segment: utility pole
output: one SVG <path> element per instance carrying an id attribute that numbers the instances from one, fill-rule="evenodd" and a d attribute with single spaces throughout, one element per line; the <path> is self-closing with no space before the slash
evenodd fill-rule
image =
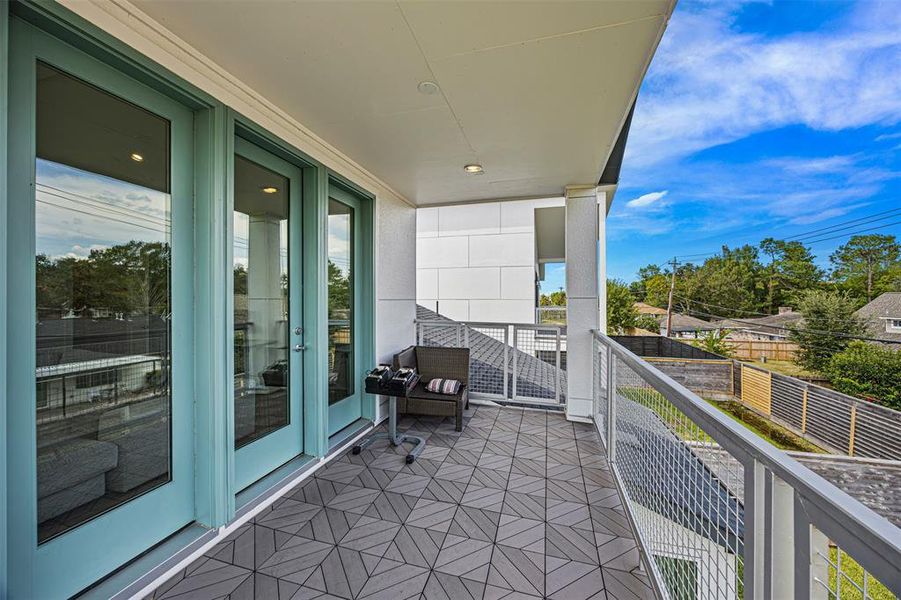
<path id="1" fill-rule="evenodd" d="M 676 257 L 674 257 L 670 264 L 671 264 L 671 282 L 668 297 L 668 304 L 666 316 L 666 337 L 672 337 L 672 319 L 673 301 L 675 284 L 676 268 L 677 264 Z"/>

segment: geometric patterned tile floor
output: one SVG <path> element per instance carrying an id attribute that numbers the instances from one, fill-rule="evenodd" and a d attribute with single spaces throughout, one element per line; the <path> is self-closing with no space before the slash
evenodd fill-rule
<path id="1" fill-rule="evenodd" d="M 655 597 L 640 563 L 638 551 L 594 426 L 566 421 L 560 413 L 473 405 L 466 413 L 464 432 L 454 432 L 453 419 L 401 417 L 398 429 L 414 431 L 428 441 L 421 458 L 407 466 L 404 454 L 383 441 L 355 456 L 349 452 L 336 458 L 151 594 L 154 599 L 228 600 L 436 599 L 649 599 Z"/>

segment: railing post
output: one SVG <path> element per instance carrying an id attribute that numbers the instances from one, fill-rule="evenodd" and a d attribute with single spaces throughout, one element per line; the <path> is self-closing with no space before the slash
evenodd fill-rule
<path id="1" fill-rule="evenodd" d="M 517 374 L 518 362 L 517 358 L 518 352 L 517 348 L 518 344 L 518 340 L 517 329 L 515 325 L 512 326 L 513 344 L 512 376 L 512 399 L 515 400 L 517 396 Z"/>
<path id="2" fill-rule="evenodd" d="M 608 459 L 611 464 L 615 463 L 616 455 L 616 450 L 615 446 L 616 442 L 616 373 L 615 358 L 611 347 L 607 346 L 607 399 L 606 431 L 607 437 L 607 449 Z"/>
<path id="3" fill-rule="evenodd" d="M 559 327 L 555 329 L 556 333 L 556 346 L 555 361 L 556 365 L 555 374 L 555 403 L 559 404 L 561 392 L 560 388 L 561 350 L 561 340 L 560 331 Z"/>
<path id="4" fill-rule="evenodd" d="M 811 558 L 813 557 L 811 545 L 811 525 L 798 493 L 794 492 L 793 522 L 794 534 L 794 597 L 807 599 L 811 598 Z"/>
<path id="5" fill-rule="evenodd" d="M 508 400 L 508 388 L 509 366 L 509 326 L 505 325 L 504 328 L 503 341 L 504 345 L 503 350 L 503 396 L 504 400 Z"/>
<path id="6" fill-rule="evenodd" d="M 797 576 L 794 563 L 802 553 L 796 538 L 796 506 L 794 490 L 786 483 L 773 475 L 770 500 L 770 519 L 771 527 L 768 540 L 771 581 L 767 588 L 770 592 L 773 598 L 805 598 L 809 596 L 795 596 L 796 585 L 795 580 Z"/>
<path id="7" fill-rule="evenodd" d="M 766 489 L 766 469 L 757 459 L 750 459 L 744 466 L 744 551 L 743 561 L 744 581 L 744 598 L 748 600 L 762 600 L 765 596 L 764 592 L 765 570 L 766 509 L 765 505 Z"/>

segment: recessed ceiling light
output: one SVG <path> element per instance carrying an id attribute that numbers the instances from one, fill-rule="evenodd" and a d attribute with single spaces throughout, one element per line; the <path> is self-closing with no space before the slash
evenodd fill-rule
<path id="1" fill-rule="evenodd" d="M 144 156 L 138 153 L 131 153 L 130 156 L 131 160 L 140 163 L 144 161 Z"/>
<path id="2" fill-rule="evenodd" d="M 469 164 L 464 166 L 464 171 L 469 174 L 479 174 L 483 172 L 483 167 L 479 164 Z"/>
<path id="3" fill-rule="evenodd" d="M 433 95 L 439 92 L 440 90 L 439 86 L 435 82 L 431 81 L 423 81 L 418 84 L 417 88 L 420 93 L 427 95 Z"/>
<path id="4" fill-rule="evenodd" d="M 267 194 L 273 194 L 278 192 L 278 188 L 270 186 L 266 186 L 266 187 L 261 188 L 261 191 Z"/>

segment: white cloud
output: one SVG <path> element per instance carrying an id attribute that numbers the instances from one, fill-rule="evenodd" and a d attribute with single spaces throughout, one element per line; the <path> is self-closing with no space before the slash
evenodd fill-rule
<path id="1" fill-rule="evenodd" d="M 639 208 L 651 206 L 664 198 L 668 194 L 668 190 L 664 190 L 662 191 L 647 193 L 627 202 L 626 205 L 631 208 Z"/>
<path id="2" fill-rule="evenodd" d="M 790 125 L 804 125 L 817 130 L 832 131 L 874 124 L 893 125 L 901 122 L 901 12 L 894 3 L 862 3 L 852 17 L 843 21 L 840 28 L 821 27 L 816 31 L 773 37 L 739 31 L 734 25 L 734 19 L 721 4 L 680 5 L 672 19 L 642 89 L 629 142 L 627 165 L 647 166 L 678 159 L 707 148 L 741 139 L 754 133 Z"/>

